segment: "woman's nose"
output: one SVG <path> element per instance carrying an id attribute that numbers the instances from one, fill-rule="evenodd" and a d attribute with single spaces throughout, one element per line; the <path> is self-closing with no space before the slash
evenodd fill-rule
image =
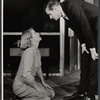
<path id="1" fill-rule="evenodd" d="M 41 34 L 37 33 L 38 36 Z"/>
<path id="2" fill-rule="evenodd" d="M 39 33 L 36 34 L 39 35 Z"/>

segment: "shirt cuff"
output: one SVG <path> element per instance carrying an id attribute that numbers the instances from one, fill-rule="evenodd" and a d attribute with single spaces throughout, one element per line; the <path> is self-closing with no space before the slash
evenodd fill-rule
<path id="1" fill-rule="evenodd" d="M 85 46 L 87 44 L 84 43 L 80 45 L 82 46 L 81 47 Z"/>
<path id="2" fill-rule="evenodd" d="M 90 48 L 90 51 L 94 51 L 95 50 L 95 46 L 94 48 Z"/>

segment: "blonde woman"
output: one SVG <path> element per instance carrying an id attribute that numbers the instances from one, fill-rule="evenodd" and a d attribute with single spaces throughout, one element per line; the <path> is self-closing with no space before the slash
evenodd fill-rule
<path id="1" fill-rule="evenodd" d="M 22 98 L 22 100 L 51 100 L 51 98 L 53 98 L 55 94 L 53 89 L 48 85 L 46 84 L 42 75 L 41 64 L 41 57 L 39 49 L 38 48 L 40 40 L 41 42 L 41 38 L 39 34 L 40 33 L 35 32 L 31 27 L 30 29 L 25 31 L 25 32 L 22 33 L 20 44 L 20 48 L 24 50 L 23 55 L 22 53 L 21 60 L 19 66 L 18 71 L 14 80 L 13 85 L 13 90 L 16 95 L 17 96 Z M 37 82 L 35 79 L 36 74 L 40 79 L 40 82 Z"/>

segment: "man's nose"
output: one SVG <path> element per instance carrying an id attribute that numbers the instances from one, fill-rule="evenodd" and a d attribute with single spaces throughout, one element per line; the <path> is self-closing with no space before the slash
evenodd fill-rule
<path id="1" fill-rule="evenodd" d="M 38 35 L 39 35 L 39 33 L 35 33 Z"/>
<path id="2" fill-rule="evenodd" d="M 49 15 L 50 19 L 52 19 L 52 16 Z"/>

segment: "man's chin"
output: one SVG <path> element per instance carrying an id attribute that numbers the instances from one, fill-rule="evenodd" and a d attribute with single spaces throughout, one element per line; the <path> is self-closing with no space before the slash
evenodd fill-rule
<path id="1" fill-rule="evenodd" d="M 43 38 L 40 38 L 40 42 L 42 39 Z"/>
<path id="2" fill-rule="evenodd" d="M 56 21 L 60 19 L 60 17 L 55 19 Z"/>
<path id="3" fill-rule="evenodd" d="M 55 19 L 56 22 L 59 18 L 56 18 L 58 19 Z"/>

